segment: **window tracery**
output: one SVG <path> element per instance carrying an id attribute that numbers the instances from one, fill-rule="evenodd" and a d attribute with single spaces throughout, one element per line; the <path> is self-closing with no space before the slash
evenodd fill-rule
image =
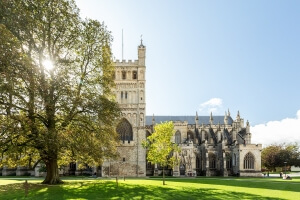
<path id="1" fill-rule="evenodd" d="M 232 167 L 232 159 L 231 155 L 227 152 L 225 155 L 226 159 L 226 167 L 227 169 L 231 169 Z"/>
<path id="2" fill-rule="evenodd" d="M 253 154 L 249 152 L 249 153 L 246 154 L 244 158 L 244 169 L 254 169 L 254 160 L 255 162 Z"/>
<path id="3" fill-rule="evenodd" d="M 211 169 L 215 169 L 216 167 L 216 155 L 213 153 L 209 153 L 209 168 Z"/>
<path id="4" fill-rule="evenodd" d="M 120 140 L 125 141 L 132 141 L 133 139 L 133 133 L 131 124 L 127 120 L 123 118 L 119 124 L 118 125 L 116 129 L 117 133 L 119 134 Z"/>

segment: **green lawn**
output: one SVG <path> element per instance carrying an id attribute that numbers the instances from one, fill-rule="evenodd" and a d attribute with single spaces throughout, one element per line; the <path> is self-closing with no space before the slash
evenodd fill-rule
<path id="1" fill-rule="evenodd" d="M 293 178 L 293 180 L 284 180 L 277 178 L 237 178 L 233 177 L 221 178 L 195 178 L 185 179 L 175 178 L 167 179 L 166 183 L 163 187 L 161 179 L 127 179 L 125 182 L 120 178 L 118 188 L 114 179 L 83 179 L 71 177 L 64 178 L 65 184 L 52 186 L 38 184 L 43 180 L 39 179 L 28 178 L 30 186 L 28 197 L 25 197 L 24 187 L 23 185 L 25 178 L 4 177 L 0 177 L 0 200 L 9 199 L 52 199 L 56 200 L 65 199 L 152 199 L 170 199 L 174 200 L 179 199 L 221 199 L 219 200 L 228 199 L 268 199 L 272 200 L 287 199 L 300 200 L 300 178 Z"/>

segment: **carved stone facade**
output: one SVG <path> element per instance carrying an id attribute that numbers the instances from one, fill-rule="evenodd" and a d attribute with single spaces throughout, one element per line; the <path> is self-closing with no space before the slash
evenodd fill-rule
<path id="1" fill-rule="evenodd" d="M 251 139 L 250 126 L 248 122 L 244 126 L 244 121 L 238 112 L 235 120 L 232 119 L 229 111 L 223 116 L 198 116 L 196 113 L 196 116 L 146 116 L 146 131 L 149 136 L 152 132 L 156 122 L 173 121 L 174 125 L 175 133 L 173 138 L 173 142 L 178 144 L 182 150 L 179 155 L 174 155 L 179 158 L 180 162 L 179 166 L 176 166 L 172 169 L 168 169 L 173 176 L 226 176 L 230 175 L 245 176 L 261 176 L 261 154 L 262 144 L 251 144 Z M 147 167 L 147 175 L 152 175 L 159 170 L 149 164 Z"/>
<path id="2" fill-rule="evenodd" d="M 146 150 L 141 146 L 142 141 L 146 139 L 145 130 L 145 114 L 146 110 L 145 95 L 145 73 L 146 69 L 145 64 L 145 55 L 146 49 L 141 40 L 141 43 L 138 47 L 138 60 L 133 61 L 129 60 L 130 61 L 121 60 L 123 61 L 116 60 L 115 65 L 115 81 L 116 87 L 114 91 L 117 100 L 121 109 L 123 117 L 117 127 L 117 131 L 120 136 L 120 146 L 118 146 L 118 151 L 120 155 L 119 160 L 109 161 L 104 162 L 102 166 L 102 176 L 114 176 L 118 175 L 133 176 L 146 176 Z"/>
<path id="3" fill-rule="evenodd" d="M 244 126 L 244 121 L 238 112 L 235 120 L 232 119 L 229 111 L 223 116 L 195 116 L 146 116 L 145 85 L 146 82 L 145 77 L 146 70 L 145 63 L 145 56 L 146 48 L 142 42 L 138 47 L 138 60 L 132 61 L 118 60 L 114 63 L 116 68 L 115 79 L 116 87 L 115 92 L 117 100 L 121 108 L 123 117 L 118 126 L 117 131 L 120 135 L 120 145 L 118 149 L 121 158 L 117 161 L 106 161 L 102 167 L 102 176 L 113 176 L 117 175 L 134 176 L 144 176 L 157 175 L 161 174 L 162 170 L 158 165 L 146 161 L 146 152 L 141 145 L 142 141 L 153 132 L 155 124 L 166 121 L 173 121 L 175 128 L 175 134 L 172 141 L 176 143 L 182 148 L 181 154 L 174 154 L 180 159 L 180 164 L 172 169 L 166 170 L 168 175 L 179 176 L 214 176 L 218 175 L 225 176 L 231 175 L 250 176 L 261 176 L 261 153 L 262 145 L 251 144 L 251 139 L 250 126 L 248 122 Z"/>

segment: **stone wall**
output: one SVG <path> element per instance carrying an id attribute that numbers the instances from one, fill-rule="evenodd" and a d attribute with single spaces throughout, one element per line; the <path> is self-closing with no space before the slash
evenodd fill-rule
<path id="1" fill-rule="evenodd" d="M 261 155 L 262 145 L 260 144 L 249 144 L 243 145 L 245 144 L 239 144 L 238 148 L 239 152 L 239 172 L 240 176 L 261 176 Z M 254 162 L 254 169 L 244 169 L 244 159 L 247 153 L 249 153 L 253 154 L 253 155 L 255 159 Z"/>

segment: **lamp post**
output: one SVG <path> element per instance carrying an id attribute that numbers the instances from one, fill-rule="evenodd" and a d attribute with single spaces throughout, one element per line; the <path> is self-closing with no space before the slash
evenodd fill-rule
<path id="1" fill-rule="evenodd" d="M 284 162 L 285 166 L 285 178 L 286 176 L 286 166 L 287 162 L 286 161 Z"/>

